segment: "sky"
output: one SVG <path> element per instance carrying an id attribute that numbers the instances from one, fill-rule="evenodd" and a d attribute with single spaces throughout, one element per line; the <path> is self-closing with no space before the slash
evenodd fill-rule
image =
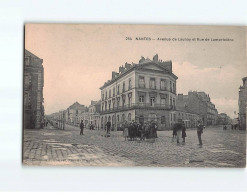
<path id="1" fill-rule="evenodd" d="M 188 94 L 188 91 L 204 91 L 211 97 L 211 101 L 215 104 L 219 113 L 227 113 L 231 118 L 236 117 L 234 111 L 238 112 L 238 93 L 240 85 L 242 85 L 242 78 L 247 76 L 246 69 L 247 61 L 246 44 L 246 28 L 233 26 L 187 26 L 143 25 L 131 25 L 65 24 L 25 24 L 25 48 L 42 59 L 44 68 L 44 99 L 45 113 L 50 114 L 65 109 L 76 101 L 87 106 L 89 105 L 91 100 L 100 100 L 100 88 L 106 81 L 111 79 L 112 71 L 118 71 L 119 66 L 129 63 L 138 63 L 141 56 L 152 59 L 156 53 L 162 61 L 171 60 L 173 64 L 173 73 L 178 76 L 177 85 L 177 93 Z M 220 39 L 222 38 L 231 39 L 234 41 L 213 41 L 210 39 Z M 152 40 L 136 40 L 137 36 L 141 38 L 146 37 Z M 208 38 L 208 42 L 200 40 Z M 163 37 L 163 41 L 156 40 Z M 165 38 L 170 41 L 164 41 Z"/>

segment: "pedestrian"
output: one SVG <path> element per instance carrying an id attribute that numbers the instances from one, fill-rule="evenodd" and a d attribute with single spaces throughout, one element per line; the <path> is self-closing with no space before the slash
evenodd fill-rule
<path id="1" fill-rule="evenodd" d="M 177 123 L 176 123 L 174 124 L 173 125 L 173 139 L 177 137 Z"/>
<path id="2" fill-rule="evenodd" d="M 177 137 L 177 143 L 180 143 L 180 139 L 182 132 L 182 119 L 179 119 L 177 125 L 176 129 Z"/>
<path id="3" fill-rule="evenodd" d="M 81 120 L 80 126 L 81 132 L 80 130 L 80 135 L 83 135 L 84 125 L 83 120 Z"/>
<path id="4" fill-rule="evenodd" d="M 125 121 L 123 133 L 125 140 L 126 141 L 128 139 L 129 135 L 128 129 L 128 125 L 127 121 Z"/>
<path id="5" fill-rule="evenodd" d="M 203 145 L 202 144 L 201 134 L 203 134 L 204 125 L 200 122 L 202 121 L 198 121 L 197 132 L 199 143 L 199 145 Z"/>
<path id="6" fill-rule="evenodd" d="M 110 133 L 111 123 L 109 120 L 106 124 L 107 136 L 108 137 L 110 137 Z"/>
<path id="7" fill-rule="evenodd" d="M 48 121 L 46 121 L 46 128 L 48 125 Z"/>
<path id="8" fill-rule="evenodd" d="M 137 127 L 138 129 L 137 124 L 134 120 L 132 123 L 133 127 L 132 126 L 133 136 L 133 141 L 135 141 L 137 137 Z"/>
<path id="9" fill-rule="evenodd" d="M 182 133 L 183 143 L 185 143 L 185 137 L 187 137 L 186 132 L 186 127 L 184 121 L 182 124 Z"/>
<path id="10" fill-rule="evenodd" d="M 145 126 L 141 124 L 140 125 L 140 140 L 143 140 L 144 142 L 145 138 Z"/>
<path id="11" fill-rule="evenodd" d="M 154 138 L 158 138 L 157 133 L 158 125 L 157 127 L 156 123 L 154 123 L 152 124 L 153 128 L 153 134 Z"/>

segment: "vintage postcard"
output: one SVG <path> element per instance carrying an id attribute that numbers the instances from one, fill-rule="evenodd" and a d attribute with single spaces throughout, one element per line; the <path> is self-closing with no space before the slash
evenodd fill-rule
<path id="1" fill-rule="evenodd" d="M 128 166 L 161 167 L 226 167 L 241 168 L 246 167 L 246 110 L 247 90 L 246 27 L 234 26 L 125 25 L 95 24 L 25 24 L 25 34 L 23 80 L 23 165 L 56 166 L 100 166 L 106 167 L 113 166 L 124 167 Z"/>

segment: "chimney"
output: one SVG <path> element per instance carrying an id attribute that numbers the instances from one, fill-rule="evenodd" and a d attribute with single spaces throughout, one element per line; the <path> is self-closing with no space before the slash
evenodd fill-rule
<path id="1" fill-rule="evenodd" d="M 124 72 L 125 70 L 126 69 L 122 66 L 119 67 L 119 72 L 120 74 Z"/>
<path id="2" fill-rule="evenodd" d="M 140 64 L 145 61 L 145 59 L 142 55 L 140 61 L 139 59 L 139 64 Z"/>
<path id="3" fill-rule="evenodd" d="M 153 58 L 154 63 L 155 62 L 158 62 L 158 54 L 156 54 Z"/>
<path id="4" fill-rule="evenodd" d="M 126 61 L 125 66 L 126 67 L 124 68 L 129 69 L 131 68 L 131 64 L 128 64 Z"/>

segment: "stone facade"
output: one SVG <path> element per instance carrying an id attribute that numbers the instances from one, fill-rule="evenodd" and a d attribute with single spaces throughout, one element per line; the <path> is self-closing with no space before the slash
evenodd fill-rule
<path id="1" fill-rule="evenodd" d="M 101 102 L 99 101 L 91 101 L 91 103 L 88 108 L 89 112 L 89 124 L 94 126 L 94 128 L 98 130 L 99 128 L 100 130 L 100 112 Z"/>
<path id="2" fill-rule="evenodd" d="M 38 57 L 27 50 L 25 50 L 24 65 L 24 85 L 23 90 L 24 94 L 24 128 L 32 128 L 39 129 L 43 127 L 44 115 L 44 108 L 43 104 L 44 100 L 43 97 L 44 75 L 43 60 Z"/>
<path id="3" fill-rule="evenodd" d="M 80 116 L 81 115 L 85 112 L 87 111 L 87 107 L 84 107 L 86 106 L 80 104 L 77 102 L 75 102 L 75 103 L 68 107 L 65 112 L 65 122 L 68 124 L 70 124 L 78 126 L 80 122 L 81 121 Z"/>
<path id="4" fill-rule="evenodd" d="M 239 91 L 239 103 L 238 101 L 239 107 L 239 125 L 241 130 L 246 130 L 246 109 L 247 93 L 247 77 L 245 77 L 241 80 L 243 80 L 243 86 L 240 86 Z"/>
<path id="5" fill-rule="evenodd" d="M 100 118 L 101 129 L 104 129 L 106 122 L 111 121 L 113 130 L 117 130 L 119 127 L 125 120 L 129 122 L 133 120 L 141 123 L 151 121 L 156 121 L 159 129 L 170 129 L 173 123 L 169 114 L 176 110 L 176 84 L 177 76 L 172 73 L 172 61 L 163 61 L 158 59 L 158 55 L 154 55 L 153 60 L 141 58 L 138 64 L 129 64 L 127 63 L 123 66 L 119 67 L 119 72 L 112 72 L 112 79 L 105 83 L 101 88 L 101 120 Z"/>
<path id="6" fill-rule="evenodd" d="M 218 117 L 218 112 L 215 106 L 211 101 L 209 95 L 204 92 L 201 92 L 192 91 L 188 92 L 188 95 L 179 94 L 177 98 L 177 106 L 178 104 L 180 110 L 182 110 L 186 111 L 190 113 L 197 114 L 201 117 L 198 117 L 202 120 L 205 125 L 217 125 Z"/>
<path id="7" fill-rule="evenodd" d="M 176 114 L 173 116 L 183 120 L 187 128 L 195 128 L 197 125 L 199 120 L 202 120 L 202 117 L 198 114 L 200 113 L 193 112 L 193 111 L 189 109 L 188 105 L 188 101 L 189 101 L 188 95 L 178 94 L 177 99 Z"/>

